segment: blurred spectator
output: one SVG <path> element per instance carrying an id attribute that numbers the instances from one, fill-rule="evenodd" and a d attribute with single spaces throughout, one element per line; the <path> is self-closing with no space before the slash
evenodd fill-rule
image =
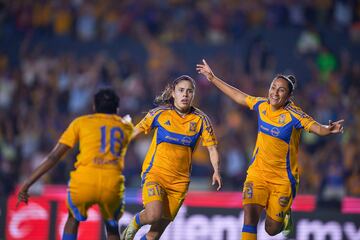
<path id="1" fill-rule="evenodd" d="M 334 72 L 338 66 L 337 67 L 337 62 L 336 58 L 332 52 L 325 46 L 322 46 L 320 51 L 316 59 L 316 64 L 318 68 L 320 81 L 325 82 L 327 82 L 330 78 L 330 74 Z"/>
<path id="2" fill-rule="evenodd" d="M 77 36 L 80 40 L 85 41 L 89 41 L 93 40 L 96 36 L 97 32 L 96 25 L 96 17 L 94 7 L 91 3 L 84 3 L 81 7 L 79 16 L 77 16 L 76 26 L 76 30 Z"/>
<path id="3" fill-rule="evenodd" d="M 345 184 L 344 177 L 344 170 L 341 164 L 337 163 L 336 160 L 330 160 L 330 163 L 326 172 L 325 178 L 323 180 L 323 187 L 321 195 L 321 199 L 324 201 L 329 202 L 335 202 L 340 203 L 346 192 L 345 191 L 344 182 Z"/>
<path id="4" fill-rule="evenodd" d="M 352 42 L 357 43 L 359 43 L 360 41 L 360 21 L 356 22 L 351 25 L 350 31 L 350 34 Z"/>
<path id="5" fill-rule="evenodd" d="M 288 2 L 290 2 L 288 6 L 289 10 L 289 21 L 291 25 L 298 26 L 304 26 L 305 24 L 305 6 L 301 2 L 294 0 L 290 1 Z"/>
<path id="6" fill-rule="evenodd" d="M 351 196 L 358 197 L 360 197 L 360 171 L 358 166 L 357 166 L 355 171 L 352 172 L 348 180 L 347 185 L 347 194 Z"/>
<path id="7" fill-rule="evenodd" d="M 209 158 L 207 150 L 205 147 L 199 145 L 195 151 L 193 155 L 192 166 L 192 176 L 201 177 L 206 177 L 210 174 L 212 174 L 212 168 L 211 163 L 210 163 L 208 158 Z"/>
<path id="8" fill-rule="evenodd" d="M 16 139 L 14 126 L 12 125 L 10 115 L 5 116 L 5 111 L 1 111 L 0 116 L 0 125 L 1 129 L 0 138 L 0 180 L 1 178 L 0 185 L 0 196 L 6 196 L 11 193 L 17 181 L 17 175 L 16 166 L 21 162 L 20 156 L 18 151 L 19 151 Z"/>
<path id="9" fill-rule="evenodd" d="M 54 19 L 54 32 L 55 34 L 60 36 L 69 35 L 71 31 L 72 23 L 73 20 L 72 17 L 71 11 L 69 7 L 65 5 L 60 7 L 59 8 L 55 14 Z"/>
<path id="10" fill-rule="evenodd" d="M 352 11 L 352 7 L 350 1 L 346 0 L 336 0 L 334 4 L 334 17 L 335 23 L 338 27 L 342 28 L 346 28 L 349 27 L 353 18 Z"/>
<path id="11" fill-rule="evenodd" d="M 248 166 L 248 162 L 247 158 L 246 153 L 241 147 L 242 146 L 240 139 L 233 137 L 226 140 L 230 143 L 226 144 L 226 149 L 224 152 L 223 162 L 224 168 L 224 185 L 225 189 L 236 189 L 241 192 L 246 175 L 246 171 Z"/>
<path id="12" fill-rule="evenodd" d="M 297 41 L 297 49 L 299 53 L 304 55 L 313 54 L 317 53 L 320 50 L 321 46 L 321 40 L 320 35 L 316 30 L 316 28 L 312 25 L 308 25 L 301 33 L 298 40 Z"/>

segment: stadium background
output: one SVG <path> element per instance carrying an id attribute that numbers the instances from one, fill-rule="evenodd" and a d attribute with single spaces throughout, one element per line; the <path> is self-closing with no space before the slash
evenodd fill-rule
<path id="1" fill-rule="evenodd" d="M 303 135 L 299 155 L 301 176 L 299 192 L 301 196 L 308 197 L 313 210 L 299 210 L 295 212 L 295 220 L 307 219 L 319 229 L 332 229 L 327 232 L 298 235 L 302 231 L 297 224 L 294 239 L 359 239 L 360 173 L 360 106 L 358 97 L 360 89 L 360 2 L 355 0 L 273 1 L 232 0 L 218 1 L 161 0 L 125 1 L 110 0 L 96 1 L 74 0 L 16 0 L 0 2 L 0 196 L 1 200 L 0 239 L 22 239 L 10 235 L 10 216 L 18 211 L 13 206 L 12 195 L 18 183 L 30 174 L 56 142 L 67 125 L 74 117 L 91 112 L 91 99 L 95 90 L 103 86 L 113 86 L 121 97 L 121 115 L 129 113 L 136 124 L 151 107 L 153 99 L 169 81 L 182 74 L 188 74 L 196 79 L 197 85 L 195 104 L 208 114 L 214 125 L 219 141 L 225 195 L 228 190 L 232 195 L 218 196 L 210 186 L 211 168 L 206 151 L 198 147 L 193 163 L 191 191 L 205 191 L 202 206 L 189 204 L 185 208 L 187 220 L 191 218 L 197 228 L 186 227 L 187 235 L 180 235 L 175 230 L 163 239 L 234 239 L 239 239 L 241 223 L 233 224 L 235 230 L 229 230 L 221 235 L 211 235 L 215 228 L 200 224 L 202 219 L 217 225 L 213 219 L 219 216 L 241 218 L 241 201 L 237 194 L 241 192 L 246 170 L 256 138 L 256 124 L 254 113 L 236 105 L 195 72 L 195 65 L 205 57 L 219 77 L 252 95 L 265 96 L 270 82 L 276 73 L 294 74 L 299 79 L 294 99 L 306 112 L 325 125 L 329 119 L 345 119 L 345 134 L 321 138 L 307 134 Z M 58 227 L 57 210 L 62 208 L 60 199 L 77 151 L 67 156 L 59 165 L 32 188 L 32 193 L 39 196 L 39 206 L 43 206 L 47 217 L 21 224 L 14 232 L 47 223 L 48 235 L 23 238 L 24 239 L 55 239 L 54 230 Z M 129 210 L 139 208 L 138 190 L 140 185 L 140 166 L 150 140 L 144 137 L 133 142 L 127 154 L 125 174 L 127 179 Z M 227 202 L 230 196 L 238 200 L 238 206 Z M 221 204 L 209 207 L 212 200 Z M 39 212 L 33 211 L 39 217 Z"/>

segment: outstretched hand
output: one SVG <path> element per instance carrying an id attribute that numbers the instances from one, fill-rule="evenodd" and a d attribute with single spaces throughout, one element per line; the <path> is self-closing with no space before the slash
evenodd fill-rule
<path id="1" fill-rule="evenodd" d="M 196 69 L 199 74 L 203 74 L 211 83 L 212 80 L 215 76 L 210 67 L 204 59 L 202 59 L 202 63 L 204 64 L 198 64 L 196 65 Z"/>
<path id="2" fill-rule="evenodd" d="M 28 203 L 29 193 L 28 195 L 28 190 L 29 189 L 25 188 L 22 187 L 19 192 L 17 196 L 18 200 L 16 204 L 16 208 L 21 204 L 19 203 L 24 202 L 26 204 Z"/>
<path id="3" fill-rule="evenodd" d="M 212 185 L 215 185 L 216 182 L 218 186 L 217 188 L 217 192 L 218 191 L 221 189 L 222 185 L 222 180 L 220 174 L 218 172 L 214 172 L 212 179 Z"/>
<path id="4" fill-rule="evenodd" d="M 334 122 L 331 120 L 329 120 L 329 123 L 328 128 L 331 134 L 332 133 L 334 134 L 339 133 L 343 133 L 344 129 L 343 125 L 344 119 L 340 120 L 339 120 L 335 122 Z"/>

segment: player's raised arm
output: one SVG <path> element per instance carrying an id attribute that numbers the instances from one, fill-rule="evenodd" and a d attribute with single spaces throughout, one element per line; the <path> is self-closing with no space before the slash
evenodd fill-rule
<path id="1" fill-rule="evenodd" d="M 204 59 L 203 59 L 201 64 L 197 64 L 196 67 L 197 72 L 204 75 L 204 76 L 224 93 L 236 102 L 241 105 L 247 106 L 246 102 L 245 100 L 248 95 L 236 88 L 226 83 L 222 80 L 215 76 L 215 75 L 210 67 Z"/>
<path id="2" fill-rule="evenodd" d="M 20 202 L 28 203 L 28 197 L 29 199 L 28 191 L 29 189 L 32 185 L 34 183 L 44 174 L 56 165 L 61 158 L 70 148 L 70 147 L 64 144 L 60 143 L 58 143 L 53 149 L 43 162 L 31 175 L 23 184 L 20 189 L 18 195 L 18 201 L 16 206 L 18 206 Z"/>
<path id="3" fill-rule="evenodd" d="M 329 121 L 329 125 L 323 125 L 316 122 L 309 128 L 310 132 L 314 133 L 320 136 L 325 136 L 331 134 L 343 133 L 343 130 L 344 128 L 342 124 L 344 121 L 343 119 L 335 122 Z"/>

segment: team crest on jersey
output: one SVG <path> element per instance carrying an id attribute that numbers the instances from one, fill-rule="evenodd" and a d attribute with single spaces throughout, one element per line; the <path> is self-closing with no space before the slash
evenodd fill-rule
<path id="1" fill-rule="evenodd" d="M 286 116 L 284 115 L 286 114 L 281 114 L 279 117 L 279 123 L 281 124 L 285 123 Z"/>
<path id="2" fill-rule="evenodd" d="M 243 190 L 243 199 L 252 199 L 253 195 L 253 182 L 246 182 Z"/>
<path id="3" fill-rule="evenodd" d="M 282 207 L 286 207 L 288 204 L 290 200 L 290 198 L 285 196 L 281 196 L 279 199 L 279 205 Z"/>
<path id="4" fill-rule="evenodd" d="M 153 188 L 148 188 L 148 196 L 151 197 L 151 196 L 155 196 L 155 189 Z"/>
<path id="5" fill-rule="evenodd" d="M 169 120 L 164 123 L 164 124 L 170 126 L 171 125 L 170 120 Z"/>
<path id="6" fill-rule="evenodd" d="M 262 114 L 265 115 L 266 115 L 266 110 L 262 111 Z"/>
<path id="7" fill-rule="evenodd" d="M 196 132 L 196 128 L 197 126 L 196 122 L 190 122 L 190 124 L 189 131 L 192 132 Z"/>

